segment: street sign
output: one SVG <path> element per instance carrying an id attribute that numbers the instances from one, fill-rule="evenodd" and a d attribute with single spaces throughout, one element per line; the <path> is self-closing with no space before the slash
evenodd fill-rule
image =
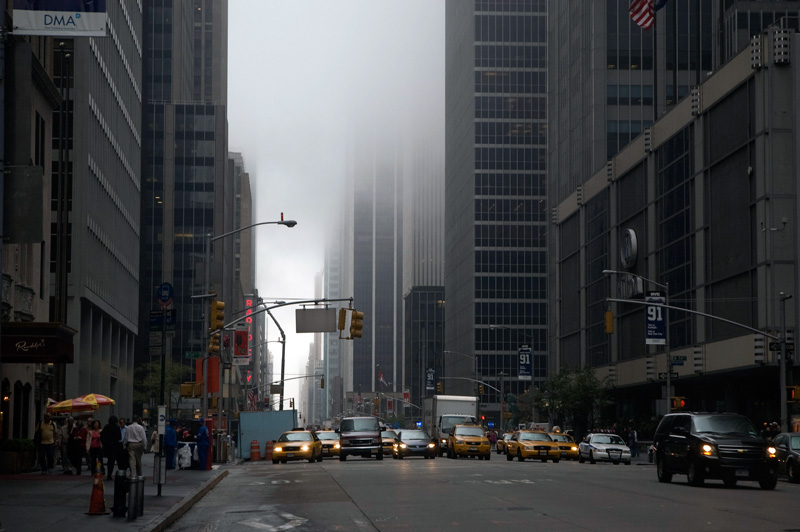
<path id="1" fill-rule="evenodd" d="M 658 376 L 659 379 L 666 379 L 667 377 L 667 373 L 659 373 Z M 679 375 L 678 373 L 671 373 L 671 379 L 676 379 L 680 376 Z"/>
<path id="2" fill-rule="evenodd" d="M 781 351 L 781 342 L 777 341 L 772 341 L 774 342 L 769 342 L 769 351 Z M 794 342 L 787 342 L 785 348 L 787 353 L 794 352 Z"/>
<path id="3" fill-rule="evenodd" d="M 194 359 L 199 358 L 202 356 L 202 352 L 192 351 L 188 351 L 184 353 L 184 357 L 188 359 Z"/>
<path id="4" fill-rule="evenodd" d="M 679 355 L 675 355 L 671 357 L 673 361 L 685 361 L 687 360 L 687 356 Z"/>
<path id="5" fill-rule="evenodd" d="M 164 282 L 159 288 L 157 292 L 157 297 L 159 305 L 163 308 L 166 308 L 170 306 L 172 302 L 174 297 L 174 293 L 173 288 L 171 284 Z"/>
<path id="6" fill-rule="evenodd" d="M 683 366 L 685 361 L 683 360 L 673 360 L 672 365 L 675 366 Z"/>

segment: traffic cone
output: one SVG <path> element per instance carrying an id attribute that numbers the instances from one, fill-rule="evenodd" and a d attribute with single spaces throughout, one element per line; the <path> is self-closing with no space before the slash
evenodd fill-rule
<path id="1" fill-rule="evenodd" d="M 103 474 L 101 470 L 101 465 L 98 463 L 96 467 L 96 473 L 94 477 L 89 510 L 86 514 L 89 515 L 108 515 L 106 508 L 104 497 L 104 485 Z"/>

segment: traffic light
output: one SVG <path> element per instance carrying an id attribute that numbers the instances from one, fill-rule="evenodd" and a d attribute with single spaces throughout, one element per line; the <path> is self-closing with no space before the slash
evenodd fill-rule
<path id="1" fill-rule="evenodd" d="M 787 398 L 787 402 L 795 402 L 800 401 L 800 386 L 786 386 Z"/>
<path id="2" fill-rule="evenodd" d="M 324 376 L 321 377 L 320 388 L 323 389 L 325 388 L 325 381 Z"/>
<path id="3" fill-rule="evenodd" d="M 479 385 L 478 391 L 481 396 L 484 394 L 484 387 L 483 385 Z"/>
<path id="4" fill-rule="evenodd" d="M 223 328 L 225 316 L 224 317 L 225 303 L 214 298 L 212 298 L 210 304 L 210 326 L 209 324 L 210 331 L 218 330 Z"/>
<path id="5" fill-rule="evenodd" d="M 673 396 L 675 397 L 670 397 L 671 405 L 671 410 L 681 410 L 686 408 L 687 402 L 685 397 L 677 396 Z"/>
<path id="6" fill-rule="evenodd" d="M 220 334 L 212 334 L 209 339 L 208 349 L 208 353 L 212 355 L 218 355 L 220 352 Z"/>
<path id="7" fill-rule="evenodd" d="M 437 393 L 441 394 L 443 391 L 442 381 L 438 381 L 436 387 L 436 389 Z"/>
<path id="8" fill-rule="evenodd" d="M 343 331 L 345 327 L 346 319 L 346 309 L 343 308 L 339 310 L 338 323 L 338 327 L 337 327 L 339 331 Z"/>
<path id="9" fill-rule="evenodd" d="M 613 319 L 613 311 L 609 310 L 605 312 L 605 333 L 609 334 L 613 334 L 614 330 Z"/>
<path id="10" fill-rule="evenodd" d="M 363 323 L 364 313 L 353 309 L 351 313 L 350 338 L 361 338 L 363 330 Z"/>

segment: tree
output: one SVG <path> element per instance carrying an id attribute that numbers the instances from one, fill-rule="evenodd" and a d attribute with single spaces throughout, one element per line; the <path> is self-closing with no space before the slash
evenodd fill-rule
<path id="1" fill-rule="evenodd" d="M 546 413 L 549 421 L 553 424 L 570 424 L 578 436 L 585 434 L 589 427 L 598 423 L 602 423 L 602 411 L 609 404 L 608 379 L 598 379 L 594 368 L 588 367 L 580 368 L 562 367 L 558 374 L 554 375 L 539 388 L 529 390 L 526 395 L 530 394 L 525 401 L 533 411 L 537 411 L 541 414 Z"/>
<path id="2" fill-rule="evenodd" d="M 139 407 L 144 404 L 159 404 L 161 399 L 161 361 L 155 361 L 143 365 L 136 368 L 134 374 L 135 384 L 133 392 L 134 406 Z M 172 391 L 177 391 L 184 378 L 188 378 L 190 371 L 188 367 L 167 360 L 165 370 L 165 399 L 168 400 Z"/>

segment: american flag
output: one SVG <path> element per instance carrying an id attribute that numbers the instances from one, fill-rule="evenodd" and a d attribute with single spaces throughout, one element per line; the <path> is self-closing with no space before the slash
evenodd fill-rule
<path id="1" fill-rule="evenodd" d="M 650 29 L 655 24 L 655 11 L 662 8 L 666 4 L 667 0 L 632 0 L 629 11 L 631 19 L 644 30 Z"/>
<path id="2" fill-rule="evenodd" d="M 258 397 L 257 390 L 251 389 L 247 391 L 247 411 L 258 411 Z"/>

